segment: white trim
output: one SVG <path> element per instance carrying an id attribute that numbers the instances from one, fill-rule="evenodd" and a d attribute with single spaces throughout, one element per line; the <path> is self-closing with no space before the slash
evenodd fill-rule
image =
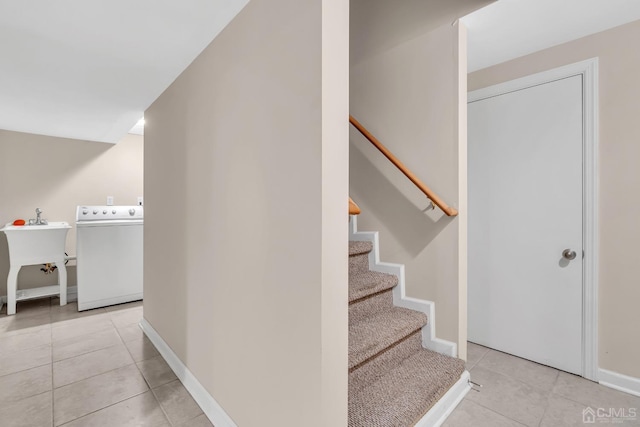
<path id="1" fill-rule="evenodd" d="M 20 289 L 16 291 L 16 296 L 15 298 L 16 302 L 41 298 L 59 295 L 61 287 L 60 285 L 50 285 L 46 286 L 38 287 L 34 288 Z"/>
<path id="2" fill-rule="evenodd" d="M 464 371 L 460 378 L 416 424 L 414 427 L 440 427 L 448 417 L 462 400 L 472 387 L 469 382 L 470 378 L 470 375 L 468 371 Z"/>
<path id="3" fill-rule="evenodd" d="M 83 311 L 101 307 L 103 307 L 125 303 L 129 302 L 138 301 L 143 299 L 143 292 L 138 293 L 125 295 L 121 295 L 109 298 L 80 302 L 78 302 L 78 311 Z"/>
<path id="4" fill-rule="evenodd" d="M 598 58 L 592 58 L 587 60 L 526 76 L 484 88 L 469 92 L 467 98 L 470 103 L 489 98 L 520 90 L 577 75 L 583 75 L 588 71 L 593 72 L 594 63 L 597 70 Z"/>
<path id="5" fill-rule="evenodd" d="M 369 264 L 371 270 L 395 275 L 398 277 L 398 284 L 393 290 L 393 302 L 395 306 L 402 307 L 422 312 L 427 315 L 428 322 L 422 329 L 422 343 L 425 348 L 453 357 L 457 357 L 457 344 L 449 341 L 437 338 L 435 331 L 435 303 L 431 301 L 417 299 L 406 296 L 405 278 L 404 265 L 391 263 L 381 262 L 379 258 L 379 237 L 377 232 L 361 232 L 357 231 L 357 216 L 350 216 L 349 229 L 349 239 L 352 241 L 369 241 L 373 243 L 373 249 L 369 255 Z"/>
<path id="6" fill-rule="evenodd" d="M 599 256 L 598 179 L 599 137 L 598 58 L 584 62 L 583 79 L 584 126 L 583 179 L 584 208 L 583 213 L 583 246 L 584 252 L 583 273 L 583 376 L 594 381 L 598 381 L 598 276 Z"/>
<path id="7" fill-rule="evenodd" d="M 611 388 L 636 396 L 640 396 L 640 378 L 633 377 L 622 374 L 604 369 L 599 369 L 599 383 L 604 386 Z"/>
<path id="8" fill-rule="evenodd" d="M 67 302 L 76 301 L 77 299 L 77 286 L 71 286 L 67 288 Z M 7 297 L 8 296 L 4 295 L 0 297 L 0 309 L 1 309 L 3 305 L 7 303 Z M 34 299 L 38 298 L 37 296 L 35 297 L 27 298 L 20 300 L 16 300 L 19 301 L 23 301 L 27 299 Z M 41 297 L 54 296 L 55 296 L 55 294 L 53 295 L 44 295 Z M 23 290 L 28 292 L 28 289 Z M 16 291 L 20 293 L 20 290 Z M 57 285 L 52 285 L 55 286 Z"/>
<path id="9" fill-rule="evenodd" d="M 161 337 L 144 318 L 139 325 L 145 334 L 154 345 L 159 352 L 208 418 L 216 427 L 238 427 L 218 403 L 207 391 L 189 370 Z"/>
<path id="10" fill-rule="evenodd" d="M 598 275 L 599 253 L 598 212 L 598 150 L 599 142 L 598 57 L 579 62 L 474 91 L 467 94 L 469 103 L 565 78 L 578 75 L 583 76 L 583 247 L 584 251 L 583 270 L 582 376 L 593 381 L 598 381 Z"/>

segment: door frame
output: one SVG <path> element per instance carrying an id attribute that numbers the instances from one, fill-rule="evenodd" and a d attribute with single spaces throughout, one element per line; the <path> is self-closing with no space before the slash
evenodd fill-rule
<path id="1" fill-rule="evenodd" d="M 598 58 L 596 57 L 492 86 L 474 91 L 468 93 L 468 103 L 485 99 L 578 75 L 582 75 L 583 89 L 583 245 L 583 305 L 582 328 L 582 377 L 598 382 L 598 276 L 599 254 L 598 211 L 598 146 L 599 142 L 598 121 Z"/>

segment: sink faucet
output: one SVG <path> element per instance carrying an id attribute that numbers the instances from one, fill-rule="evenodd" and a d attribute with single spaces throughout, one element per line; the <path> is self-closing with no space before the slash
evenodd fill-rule
<path id="1" fill-rule="evenodd" d="M 36 208 L 36 218 L 35 225 L 47 225 L 47 220 L 45 220 L 41 219 L 41 215 L 42 211 L 40 208 Z"/>

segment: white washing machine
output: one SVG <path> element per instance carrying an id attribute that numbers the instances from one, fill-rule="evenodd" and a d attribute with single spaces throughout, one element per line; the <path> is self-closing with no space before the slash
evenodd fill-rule
<path id="1" fill-rule="evenodd" d="M 143 299 L 143 206 L 78 206 L 76 214 L 77 238 L 77 277 L 78 307 L 80 311 Z"/>

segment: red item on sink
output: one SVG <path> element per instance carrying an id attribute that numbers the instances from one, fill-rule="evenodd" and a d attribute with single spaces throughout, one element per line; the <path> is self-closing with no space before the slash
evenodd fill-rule
<path id="1" fill-rule="evenodd" d="M 16 219 L 13 223 L 14 226 L 21 226 L 25 225 L 25 220 L 21 219 Z"/>

